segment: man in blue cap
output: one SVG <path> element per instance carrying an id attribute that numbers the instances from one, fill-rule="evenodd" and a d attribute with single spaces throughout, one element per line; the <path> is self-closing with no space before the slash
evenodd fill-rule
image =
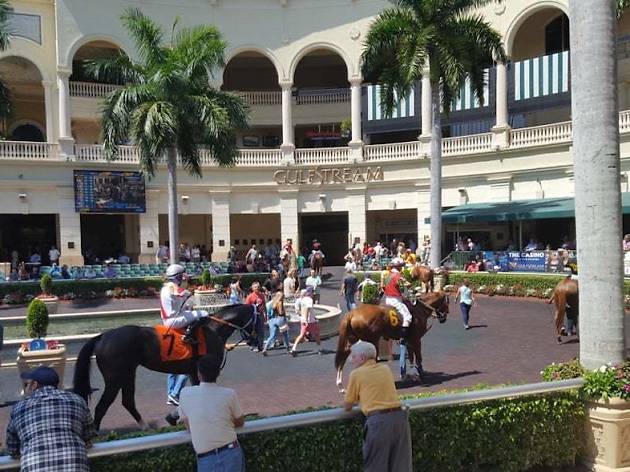
<path id="1" fill-rule="evenodd" d="M 52 368 L 42 366 L 20 375 L 25 382 L 24 390 L 27 397 L 14 406 L 7 429 L 6 447 L 10 455 L 15 458 L 20 457 L 21 471 L 26 472 L 53 472 L 58 471 L 89 472 L 87 452 L 91 440 L 96 434 L 92 418 L 86 402 L 80 397 L 70 392 L 58 389 L 59 377 Z"/>

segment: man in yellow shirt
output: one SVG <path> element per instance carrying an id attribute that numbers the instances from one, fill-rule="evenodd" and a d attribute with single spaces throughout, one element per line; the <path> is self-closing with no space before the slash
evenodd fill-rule
<path id="1" fill-rule="evenodd" d="M 364 472 L 412 472 L 411 443 L 410 429 L 407 412 L 402 409 L 396 390 L 393 376 L 387 364 L 383 363 L 376 364 L 376 347 L 368 342 L 359 341 L 351 347 L 350 359 L 354 369 L 351 373 L 343 407 L 349 412 L 357 402 L 363 414 L 367 417 L 366 421 L 363 446 Z"/>
<path id="2" fill-rule="evenodd" d="M 405 255 L 405 263 L 412 266 L 416 264 L 416 254 L 411 251 L 411 249 L 407 249 Z"/>

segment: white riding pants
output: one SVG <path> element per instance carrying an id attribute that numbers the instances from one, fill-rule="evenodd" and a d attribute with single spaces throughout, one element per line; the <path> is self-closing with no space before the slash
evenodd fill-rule
<path id="1" fill-rule="evenodd" d="M 389 296 L 385 298 L 385 303 L 395 308 L 398 312 L 403 318 L 402 327 L 408 327 L 412 320 L 412 316 L 407 307 L 403 302 L 401 297 L 389 297 Z"/>

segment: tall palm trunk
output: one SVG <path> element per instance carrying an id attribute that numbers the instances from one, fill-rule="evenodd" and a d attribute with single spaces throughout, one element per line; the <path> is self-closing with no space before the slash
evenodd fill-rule
<path id="1" fill-rule="evenodd" d="M 175 149 L 172 147 L 168 149 L 167 156 L 168 180 L 168 217 L 169 239 L 170 263 L 173 264 L 177 263 L 179 259 L 178 224 L 177 180 L 177 157 Z"/>
<path id="2" fill-rule="evenodd" d="M 440 90 L 439 83 L 432 82 L 431 86 L 432 100 L 431 160 L 430 163 L 430 173 L 431 197 L 430 210 L 431 232 L 431 244 L 430 263 L 432 267 L 439 267 L 441 262 L 442 252 L 442 216 L 441 212 L 442 202 L 442 137 L 441 122 L 440 99 Z"/>
<path id="3" fill-rule="evenodd" d="M 624 359 L 623 258 L 621 243 L 622 230 L 621 213 L 620 174 L 615 25 L 615 5 L 609 0 L 571 0 L 569 4 L 571 23 L 571 61 L 573 134 L 573 157 L 574 161 L 576 224 L 580 289 L 580 360 L 586 368 L 596 368 L 607 362 L 618 362 Z"/>

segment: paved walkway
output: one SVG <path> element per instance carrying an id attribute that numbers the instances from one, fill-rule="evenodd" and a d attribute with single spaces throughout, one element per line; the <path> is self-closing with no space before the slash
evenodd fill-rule
<path id="1" fill-rule="evenodd" d="M 464 331 L 458 309 L 452 302 L 449 320 L 443 325 L 436 323 L 423 341 L 424 366 L 427 373 L 420 383 L 398 384 L 400 394 L 466 387 L 482 383 L 491 385 L 540 381 L 540 369 L 553 362 L 568 361 L 577 355 L 579 346 L 574 340 L 562 345 L 556 345 L 553 329 L 551 307 L 538 300 L 500 297 L 479 297 L 478 305 L 471 313 L 471 330 Z M 282 351 L 273 351 L 266 359 L 243 348 L 229 353 L 226 367 L 220 379 L 221 383 L 236 389 L 246 412 L 268 415 L 323 405 L 339 405 L 342 399 L 335 386 L 334 352 L 336 348 L 336 338 L 323 343 L 327 353 L 322 356 L 316 354 L 315 344 L 302 345 L 299 356 L 295 359 L 288 356 Z M 147 419 L 163 426 L 163 417 L 170 409 L 164 404 L 166 375 L 147 371 L 142 368 L 138 370 L 137 401 L 141 412 Z M 105 430 L 135 428 L 134 422 L 117 399 L 102 424 Z M 0 373 L 0 386 L 4 399 L 15 399 L 19 387 L 16 368 L 1 368 Z M 334 277 L 328 281 L 322 291 L 322 303 L 336 305 L 342 301 L 339 295 L 340 271 L 334 270 Z M 101 376 L 97 373 L 92 373 L 93 384 L 100 389 L 93 398 L 92 408 L 102 391 Z M 0 431 L 4 431 L 10 408 L 0 408 Z M 130 307 L 127 301 L 109 301 L 107 308 Z M 65 376 L 68 385 L 74 368 L 70 363 Z M 139 302 L 148 307 L 152 301 L 130 300 L 135 304 Z M 397 362 L 389 362 L 393 372 L 397 373 Z M 630 316 L 627 316 L 628 332 L 630 336 Z M 349 366 L 344 373 L 347 381 Z"/>

